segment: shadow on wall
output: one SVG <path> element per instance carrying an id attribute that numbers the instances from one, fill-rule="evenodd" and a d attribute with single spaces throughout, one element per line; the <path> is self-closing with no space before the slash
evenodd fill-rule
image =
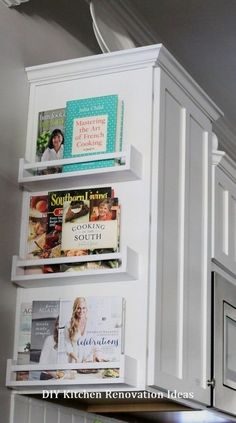
<path id="1" fill-rule="evenodd" d="M 37 16 L 50 22 L 55 23 L 63 28 L 73 36 L 81 41 L 85 45 L 95 54 L 101 53 L 92 29 L 92 21 L 89 8 L 89 4 L 84 0 L 39 0 L 30 0 L 27 2 L 22 4 L 16 8 L 18 12 L 32 17 Z"/>

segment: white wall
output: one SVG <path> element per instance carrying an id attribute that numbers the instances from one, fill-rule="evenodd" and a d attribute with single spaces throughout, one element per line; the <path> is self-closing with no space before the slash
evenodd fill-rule
<path id="1" fill-rule="evenodd" d="M 18 162 L 19 158 L 24 156 L 27 117 L 28 97 L 28 88 L 24 68 L 28 66 L 89 55 L 94 53 L 77 38 L 68 33 L 66 29 L 61 27 L 56 19 L 59 14 L 58 7 L 63 6 L 64 0 L 50 0 L 50 11 L 46 7 L 47 2 L 43 0 L 39 2 L 41 6 L 40 16 L 34 12 L 34 2 L 33 0 L 21 7 L 10 9 L 0 3 L 0 131 L 1 135 L 0 140 L 0 244 L 1 248 L 0 257 L 0 328 L 1 332 L 0 353 L 0 398 L 1 418 L 5 423 L 9 422 L 9 410 L 10 392 L 4 387 L 5 381 L 5 367 L 6 359 L 12 357 L 13 347 L 15 301 L 16 289 L 10 281 L 11 261 L 11 256 L 18 253 L 21 200 L 21 196 L 17 183 Z M 78 6 L 83 3 L 82 11 L 86 5 L 82 0 L 77 0 Z M 53 9 L 55 19 L 53 20 Z M 80 12 L 80 19 L 83 19 Z M 88 27 L 91 22 L 87 22 Z"/>

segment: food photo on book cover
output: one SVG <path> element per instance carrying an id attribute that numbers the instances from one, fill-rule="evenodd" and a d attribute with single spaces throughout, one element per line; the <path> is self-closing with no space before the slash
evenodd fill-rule
<path id="1" fill-rule="evenodd" d="M 119 199 L 114 196 L 114 191 L 112 187 L 98 187 L 94 188 L 90 188 L 56 191 L 48 192 L 47 195 L 30 195 L 28 209 L 28 220 L 26 254 L 26 259 L 46 259 L 64 257 L 69 257 L 95 255 L 101 255 L 101 259 L 84 261 L 84 260 L 77 263 L 50 264 L 25 268 L 25 274 L 38 273 L 49 273 L 71 271 L 80 271 L 115 268 L 119 267 L 121 263 L 118 259 L 114 259 L 102 260 L 102 254 L 119 252 L 120 243 L 120 208 Z"/>

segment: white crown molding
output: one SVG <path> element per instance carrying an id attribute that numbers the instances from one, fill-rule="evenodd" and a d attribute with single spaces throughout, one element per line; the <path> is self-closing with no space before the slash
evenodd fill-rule
<path id="1" fill-rule="evenodd" d="M 234 184 L 236 183 L 236 165 L 235 161 L 230 158 L 225 152 L 221 151 L 213 151 L 212 154 L 212 165 L 217 167 L 223 171 L 226 176 L 230 179 L 231 179 Z"/>
<path id="2" fill-rule="evenodd" d="M 159 44 L 141 47 L 96 55 L 38 66 L 31 67 L 26 69 L 28 78 L 31 83 L 38 85 L 51 81 L 58 82 L 65 81 L 69 79 L 77 79 L 101 74 L 116 73 L 120 71 L 142 69 L 150 67 L 156 68 L 160 67 L 183 89 L 188 97 L 197 104 L 209 118 L 212 122 L 224 114 L 221 111 L 209 97 L 179 63 L 168 51 L 164 46 Z"/>
<path id="3" fill-rule="evenodd" d="M 14 7 L 20 5 L 20 4 L 28 1 L 30 0 L 0 0 L 2 3 L 8 7 Z"/>
<path id="4" fill-rule="evenodd" d="M 235 128 L 228 122 L 226 118 L 222 118 L 213 124 L 213 129 L 218 138 L 220 147 L 222 149 L 235 161 L 236 161 L 236 128 Z"/>

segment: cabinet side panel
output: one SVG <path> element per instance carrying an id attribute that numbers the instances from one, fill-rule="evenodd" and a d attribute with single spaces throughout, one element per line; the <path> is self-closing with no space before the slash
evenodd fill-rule
<path id="1" fill-rule="evenodd" d="M 154 126 L 153 151 L 156 143 L 158 143 L 158 170 L 153 166 L 153 183 L 157 181 L 157 202 L 152 198 L 152 217 L 151 240 L 150 304 L 153 311 L 149 316 L 149 325 L 151 333 L 149 337 L 148 384 L 163 389 L 187 393 L 185 397 L 207 404 L 210 402 L 210 390 L 207 386 L 207 380 L 210 376 L 210 265 L 210 232 L 209 219 L 211 207 L 211 178 L 209 156 L 211 129 L 211 123 L 184 92 L 163 72 L 160 78 L 160 99 L 155 100 L 160 107 L 156 106 L 159 122 L 159 130 Z M 151 197 L 155 197 L 155 189 L 153 185 Z M 152 297 L 156 302 L 154 308 Z"/>
<path id="2" fill-rule="evenodd" d="M 187 377 L 192 381 L 194 390 L 200 388 L 206 389 L 206 379 L 209 369 L 209 325 L 210 321 L 209 292 L 209 241 L 208 224 L 209 202 L 209 159 L 208 134 L 199 122 L 190 115 L 189 134 L 189 191 L 188 204 L 189 204 L 187 225 L 188 229 L 188 242 L 186 256 L 186 328 L 188 351 L 188 364 L 186 369 Z"/>
<path id="3" fill-rule="evenodd" d="M 182 373 L 182 354 L 179 354 L 182 348 L 182 292 L 183 276 L 180 268 L 182 261 L 182 250 L 183 228 L 181 224 L 182 214 L 183 185 L 181 178 L 181 171 L 183 163 L 182 148 L 182 134 L 185 133 L 183 126 L 186 123 L 182 117 L 183 113 L 182 108 L 175 98 L 166 90 L 165 101 L 165 141 L 164 187 L 163 210 L 163 279 L 162 302 L 163 306 L 162 310 L 161 353 L 161 369 L 166 373 L 181 377 Z"/>

